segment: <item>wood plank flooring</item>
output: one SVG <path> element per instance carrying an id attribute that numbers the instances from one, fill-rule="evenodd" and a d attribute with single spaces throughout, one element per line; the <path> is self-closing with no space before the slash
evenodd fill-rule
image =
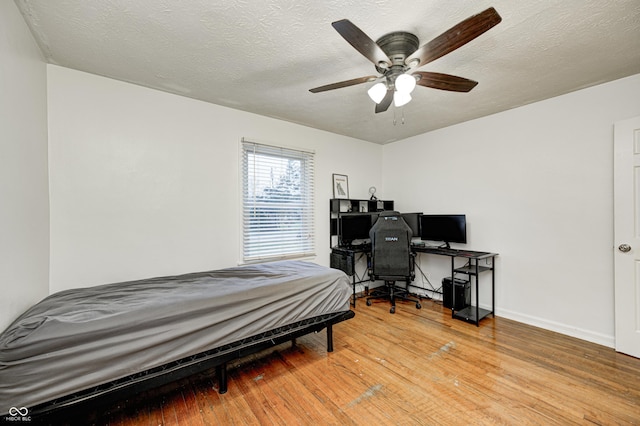
<path id="1" fill-rule="evenodd" d="M 486 318 L 479 327 L 450 318 L 450 312 L 439 303 L 425 300 L 420 311 L 411 303 L 398 303 L 397 312 L 392 315 L 386 302 L 375 303 L 370 308 L 359 300 L 355 318 L 334 326 L 334 353 L 327 353 L 325 332 L 299 338 L 296 346 L 285 344 L 230 365 L 228 394 L 218 395 L 213 370 L 115 404 L 107 409 L 80 413 L 52 422 L 106 425 L 457 425 L 557 425 L 588 424 L 605 425 L 640 424 L 640 360 L 617 353 L 612 349 L 501 318 Z"/>

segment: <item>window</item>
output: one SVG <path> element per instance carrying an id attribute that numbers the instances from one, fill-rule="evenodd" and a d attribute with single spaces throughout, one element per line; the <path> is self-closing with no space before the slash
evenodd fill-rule
<path id="1" fill-rule="evenodd" d="M 313 194 L 314 184 L 314 154 L 310 152 L 265 145 L 242 140 L 243 217 L 243 261 L 248 262 L 270 259 L 279 259 L 314 255 L 314 198 Z"/>

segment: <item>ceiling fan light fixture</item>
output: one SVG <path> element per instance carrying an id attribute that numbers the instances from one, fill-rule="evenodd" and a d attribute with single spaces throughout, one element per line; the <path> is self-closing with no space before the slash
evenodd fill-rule
<path id="1" fill-rule="evenodd" d="M 398 31 L 386 34 L 375 41 L 349 20 L 342 19 L 331 24 L 338 33 L 353 47 L 374 65 L 379 75 L 375 75 L 347 80 L 310 89 L 311 94 L 370 82 L 383 81 L 368 88 L 368 95 L 376 103 L 375 114 L 387 111 L 393 100 L 397 108 L 411 101 L 411 93 L 419 82 L 420 86 L 455 92 L 467 92 L 474 88 L 478 83 L 472 80 L 443 73 L 414 71 L 415 68 L 428 64 L 470 42 L 501 22 L 502 18 L 493 7 L 489 8 L 460 22 L 427 43 L 420 45 L 418 37 L 414 34 L 404 31 Z"/>
<path id="2" fill-rule="evenodd" d="M 379 104 L 384 98 L 387 92 L 387 88 L 386 86 L 383 82 L 379 82 L 370 88 L 367 93 L 368 93 L 369 97 L 377 104 Z"/>
<path id="3" fill-rule="evenodd" d="M 416 86 L 416 79 L 412 75 L 406 74 L 401 74 L 396 78 L 395 83 L 395 87 L 397 91 L 404 93 L 409 94 L 413 91 Z"/>
<path id="4" fill-rule="evenodd" d="M 405 105 L 411 101 L 412 99 L 410 93 L 399 91 L 396 90 L 394 94 L 394 103 L 395 107 L 400 107 Z"/>

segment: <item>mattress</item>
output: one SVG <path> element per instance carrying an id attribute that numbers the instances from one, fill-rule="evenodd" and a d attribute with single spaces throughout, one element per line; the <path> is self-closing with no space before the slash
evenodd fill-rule
<path id="1" fill-rule="evenodd" d="M 282 261 L 174 276 L 155 278 L 62 291 L 45 298 L 14 321 L 0 336 L 0 413 L 7 413 L 11 407 L 29 407 L 94 386 L 149 369 L 279 327 L 328 313 L 348 311 L 351 286 L 348 277 L 341 271 L 302 261 Z"/>

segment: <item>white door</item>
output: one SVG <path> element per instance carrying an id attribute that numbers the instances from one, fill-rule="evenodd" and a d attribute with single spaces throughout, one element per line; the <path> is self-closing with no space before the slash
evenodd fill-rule
<path id="1" fill-rule="evenodd" d="M 617 351 L 640 358 L 640 116 L 615 123 L 614 146 L 614 204 L 615 284 L 615 345 Z"/>

